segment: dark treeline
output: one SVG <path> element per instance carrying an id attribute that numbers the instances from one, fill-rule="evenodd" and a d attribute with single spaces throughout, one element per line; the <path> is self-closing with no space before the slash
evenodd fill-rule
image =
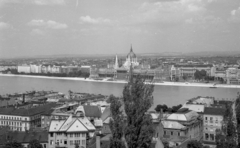
<path id="1" fill-rule="evenodd" d="M 48 73 L 50 72 L 46 73 L 24 73 L 22 72 L 20 73 L 16 71 L 18 70 L 14 69 L 9 69 L 3 72 L 4 73 L 18 74 L 21 75 L 21 74 L 28 75 L 43 76 L 58 77 L 79 77 L 88 78 L 90 74 L 86 72 L 82 72 L 81 70 L 77 71 L 75 71 L 67 73 Z"/>

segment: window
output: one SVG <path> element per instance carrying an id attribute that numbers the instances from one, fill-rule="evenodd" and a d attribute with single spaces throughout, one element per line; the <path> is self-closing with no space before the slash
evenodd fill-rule
<path id="1" fill-rule="evenodd" d="M 44 148 L 46 148 L 46 144 L 44 144 Z"/>
<path id="2" fill-rule="evenodd" d="M 82 137 L 85 137 L 85 133 L 84 134 L 83 132 Z"/>
<path id="3" fill-rule="evenodd" d="M 178 132 L 178 136 L 180 136 L 180 132 Z"/>
<path id="4" fill-rule="evenodd" d="M 82 139 L 82 145 L 85 145 L 86 144 L 84 139 L 83 141 Z"/>
<path id="5" fill-rule="evenodd" d="M 205 133 L 205 140 L 209 140 L 209 134 L 207 133 Z"/>
<path id="6" fill-rule="evenodd" d="M 71 132 L 70 137 L 73 137 L 73 134 Z"/>
<path id="7" fill-rule="evenodd" d="M 164 135 L 166 135 L 167 134 L 165 130 L 164 131 Z"/>
<path id="8" fill-rule="evenodd" d="M 80 137 L 80 133 L 75 133 L 75 137 Z"/>
<path id="9" fill-rule="evenodd" d="M 54 141 L 53 143 L 53 140 L 50 140 L 50 145 L 53 145 Z"/>
<path id="10" fill-rule="evenodd" d="M 73 141 L 71 139 L 70 141 L 70 145 L 73 145 Z"/>
<path id="11" fill-rule="evenodd" d="M 173 132 L 171 130 L 171 135 L 173 135 Z"/>
<path id="12" fill-rule="evenodd" d="M 53 137 L 53 133 L 50 133 L 50 137 Z"/>
<path id="13" fill-rule="evenodd" d="M 214 141 L 214 134 L 210 134 L 210 140 L 213 141 Z"/>
<path id="14" fill-rule="evenodd" d="M 67 144 L 67 141 L 65 139 L 64 144 Z"/>

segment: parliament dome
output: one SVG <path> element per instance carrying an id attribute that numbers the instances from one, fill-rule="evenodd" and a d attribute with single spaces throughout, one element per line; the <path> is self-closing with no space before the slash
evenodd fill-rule
<path id="1" fill-rule="evenodd" d="M 131 47 L 130 51 L 127 56 L 127 58 L 134 59 L 132 58 L 136 58 L 136 54 L 133 52 L 132 47 Z"/>

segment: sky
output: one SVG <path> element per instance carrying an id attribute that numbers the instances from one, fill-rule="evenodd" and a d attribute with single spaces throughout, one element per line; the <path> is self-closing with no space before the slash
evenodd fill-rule
<path id="1" fill-rule="evenodd" d="M 219 51 L 240 51 L 240 0 L 0 0 L 0 58 L 7 58 L 25 56 L 50 55 L 57 55 L 68 54 L 72 55 L 93 54 L 121 54 L 128 53 L 132 44 L 133 50 L 136 54 L 141 53 L 184 52 Z"/>

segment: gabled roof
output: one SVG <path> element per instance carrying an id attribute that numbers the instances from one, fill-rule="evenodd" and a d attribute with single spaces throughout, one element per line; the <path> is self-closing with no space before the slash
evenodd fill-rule
<path id="1" fill-rule="evenodd" d="M 173 113 L 167 117 L 167 120 L 171 120 L 182 121 L 190 121 L 197 118 L 199 115 L 197 112 L 190 110 L 186 110 L 186 108 L 181 108 L 178 112 L 174 113 Z M 180 111 L 185 110 L 182 112 Z"/>
<path id="2" fill-rule="evenodd" d="M 85 117 L 77 117 L 70 115 L 67 120 L 52 120 L 50 124 L 49 131 L 50 132 L 71 132 L 75 131 L 82 132 L 93 131 L 97 130 L 95 128 L 89 120 Z"/>
<path id="3" fill-rule="evenodd" d="M 107 118 L 111 116 L 111 114 L 110 107 L 106 107 L 101 116 L 102 121 L 106 120 Z"/>
<path id="4" fill-rule="evenodd" d="M 26 109 L 20 108 L 22 109 L 12 108 L 0 108 L 0 114 L 5 115 L 26 116 L 31 116 L 42 113 L 42 114 L 46 112 L 47 111 L 52 110 L 50 109 L 57 106 L 57 104 L 55 103 L 48 103 L 50 104 L 41 105 L 36 107 L 28 108 L 30 109 Z"/>

